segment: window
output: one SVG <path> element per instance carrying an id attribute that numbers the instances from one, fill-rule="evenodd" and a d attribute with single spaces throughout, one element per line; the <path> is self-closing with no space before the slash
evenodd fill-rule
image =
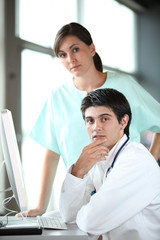
<path id="1" fill-rule="evenodd" d="M 135 13 L 126 7 L 113 0 L 102 0 L 98 1 L 94 0 L 86 0 L 85 3 L 84 20 L 84 24 L 90 31 L 94 42 L 96 47 L 96 49 L 102 60 L 103 64 L 113 68 L 123 70 L 123 71 L 132 73 L 136 71 L 136 52 L 135 29 L 135 22 L 136 18 Z"/>
<path id="2" fill-rule="evenodd" d="M 23 132 L 22 151 L 22 155 L 24 172 L 24 176 L 25 182 L 28 198 L 28 203 L 29 207 L 35 207 L 37 203 L 38 199 L 41 177 L 42 166 L 44 155 L 45 149 L 38 144 L 31 140 L 28 136 L 45 102 L 52 89 L 62 83 L 58 80 L 66 81 L 70 79 L 70 74 L 62 67 L 57 59 L 45 54 L 40 53 L 28 50 L 24 50 L 22 53 L 22 90 L 21 88 L 22 96 L 22 128 Z M 58 180 L 55 181 L 54 188 L 56 192 L 60 189 L 60 185 L 63 178 L 58 175 L 64 175 L 64 168 L 62 160 L 61 160 L 59 168 L 61 169 L 61 172 L 57 174 Z M 54 200 L 56 205 L 58 201 L 56 196 L 59 194 L 55 194 Z M 33 180 L 30 176 L 34 176 L 34 186 L 33 184 Z"/>
<path id="3" fill-rule="evenodd" d="M 19 37 L 25 40 L 36 43 L 40 45 L 48 47 L 52 47 L 56 33 L 61 26 L 67 23 L 72 21 L 76 21 L 76 0 L 66 0 L 68 1 L 60 0 L 26 0 L 19 0 L 19 28 L 18 33 L 19 31 Z"/>
<path id="4" fill-rule="evenodd" d="M 20 38 L 33 43 L 38 44 L 36 51 L 27 50 L 23 50 L 21 56 L 21 93 L 22 131 L 22 141 L 21 148 L 25 182 L 28 199 L 28 207 L 32 208 L 36 206 L 38 199 L 40 186 L 42 165 L 45 149 L 31 140 L 28 136 L 51 90 L 64 81 L 71 75 L 61 66 L 57 58 L 37 51 L 39 46 L 50 47 L 52 48 L 56 32 L 57 32 L 60 27 L 68 22 L 76 21 L 76 1 L 74 0 L 65 1 L 61 0 L 56 1 L 52 0 L 43 1 L 39 0 L 29 1 L 21 0 L 19 2 L 19 30 L 17 30 Z M 53 188 L 56 194 L 52 194 L 49 209 L 57 208 L 58 202 L 58 194 L 65 170 L 62 158 L 59 164 L 57 173 Z M 30 176 L 34 176 L 34 186 L 33 184 L 33 180 Z"/>

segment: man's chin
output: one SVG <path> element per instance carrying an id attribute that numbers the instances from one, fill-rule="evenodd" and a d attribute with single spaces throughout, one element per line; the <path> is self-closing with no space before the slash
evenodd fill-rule
<path id="1" fill-rule="evenodd" d="M 94 137 L 93 136 L 92 141 L 103 140 L 104 139 L 105 141 L 106 137 L 104 136 L 96 136 L 98 137 Z"/>

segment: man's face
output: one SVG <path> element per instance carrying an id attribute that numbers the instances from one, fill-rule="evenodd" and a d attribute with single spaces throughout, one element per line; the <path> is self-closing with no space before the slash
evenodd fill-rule
<path id="1" fill-rule="evenodd" d="M 94 107 L 90 107 L 86 109 L 85 114 L 85 118 L 86 128 L 90 138 L 92 142 L 101 139 L 106 139 L 106 143 L 108 148 L 111 149 L 122 137 L 124 133 L 124 129 L 126 126 L 128 122 L 128 115 L 125 115 L 120 123 L 119 123 L 117 118 L 115 114 L 110 108 L 103 106 L 98 106 Z"/>

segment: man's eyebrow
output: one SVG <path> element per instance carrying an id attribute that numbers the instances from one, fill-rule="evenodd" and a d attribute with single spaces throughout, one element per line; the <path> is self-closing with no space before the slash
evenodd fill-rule
<path id="1" fill-rule="evenodd" d="M 107 113 L 103 113 L 99 115 L 98 114 L 98 118 L 105 116 L 108 116 L 112 117 L 112 115 Z M 85 119 L 89 119 L 94 117 L 93 116 L 86 116 Z"/>
<path id="2" fill-rule="evenodd" d="M 87 117 L 84 118 L 86 119 L 94 118 L 91 116 L 87 116 Z"/>
<path id="3" fill-rule="evenodd" d="M 108 113 L 104 113 L 102 114 L 101 114 L 97 117 L 99 118 L 103 116 L 108 116 L 112 117 L 112 115 Z"/>

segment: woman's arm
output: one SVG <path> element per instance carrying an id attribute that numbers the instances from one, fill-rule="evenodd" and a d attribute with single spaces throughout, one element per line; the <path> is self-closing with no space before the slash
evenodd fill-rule
<path id="1" fill-rule="evenodd" d="M 42 178 L 40 192 L 39 201 L 37 206 L 35 209 L 31 209 L 21 213 L 19 213 L 15 216 L 20 217 L 22 216 L 20 215 L 29 216 L 34 216 L 41 215 L 46 211 L 48 204 L 52 188 L 53 181 L 55 177 L 58 164 L 59 160 L 59 155 L 56 153 L 48 149 L 47 148 L 45 155 L 42 171 Z"/>
<path id="2" fill-rule="evenodd" d="M 158 159 L 160 155 L 160 133 L 155 133 L 154 135 L 150 149 L 151 154 L 153 155 L 156 160 L 158 160 Z"/>

